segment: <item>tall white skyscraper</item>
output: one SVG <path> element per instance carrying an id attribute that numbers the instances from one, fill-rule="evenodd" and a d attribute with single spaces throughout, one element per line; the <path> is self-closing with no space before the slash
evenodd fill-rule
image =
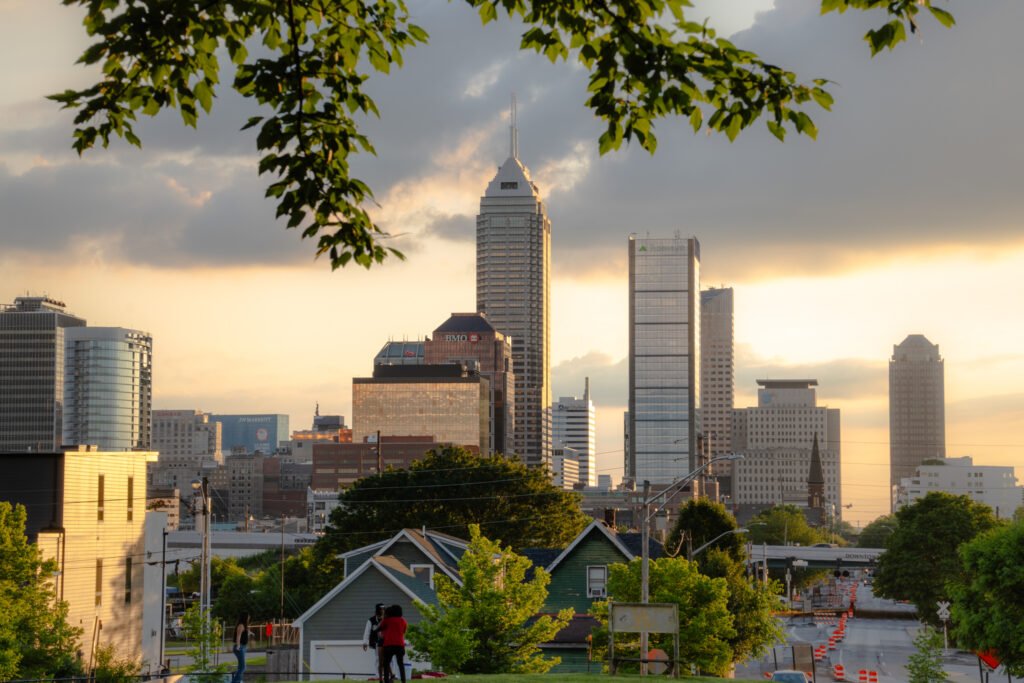
<path id="1" fill-rule="evenodd" d="M 732 417 L 734 406 L 734 361 L 733 288 L 711 288 L 701 292 L 700 316 L 701 320 L 700 371 L 700 419 L 706 442 L 703 452 L 712 457 L 729 454 L 732 450 Z M 732 463 L 715 463 L 713 474 L 719 485 L 719 496 L 731 496 Z"/>
<path id="2" fill-rule="evenodd" d="M 513 440 L 515 451 L 529 467 L 551 466 L 550 315 L 549 279 L 551 251 L 551 225 L 538 189 L 518 156 L 515 110 L 513 105 L 510 133 L 510 154 L 486 189 L 477 219 L 477 309 L 486 316 L 497 330 L 511 338 L 513 370 L 515 377 L 515 422 Z"/>
<path id="3" fill-rule="evenodd" d="M 904 478 L 913 477 L 917 468 L 926 460 L 944 458 L 946 454 L 944 408 L 944 362 L 939 353 L 939 347 L 920 334 L 911 334 L 902 343 L 894 346 L 889 366 L 890 468 L 890 485 L 894 491 Z"/>
<path id="4" fill-rule="evenodd" d="M 629 404 L 627 431 L 629 441 L 624 478 L 627 484 L 640 485 L 645 480 L 655 484 L 668 484 L 695 468 L 698 463 L 700 381 L 699 242 L 694 238 L 653 238 L 630 235 L 629 240 Z"/>
<path id="5" fill-rule="evenodd" d="M 65 330 L 64 396 L 65 402 L 63 427 L 65 445 L 96 445 L 103 451 L 149 449 L 151 441 L 152 397 L 152 339 L 148 333 L 116 327 L 76 327 Z"/>
<path id="6" fill-rule="evenodd" d="M 596 454 L 596 414 L 594 406 L 590 399 L 589 378 L 586 378 L 583 398 L 571 397 L 561 397 L 552 407 L 553 445 L 555 449 L 566 447 L 578 454 L 578 463 L 579 481 L 589 487 L 597 487 Z"/>

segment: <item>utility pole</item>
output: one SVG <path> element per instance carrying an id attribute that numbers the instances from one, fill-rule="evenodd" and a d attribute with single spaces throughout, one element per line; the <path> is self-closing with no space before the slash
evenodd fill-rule
<path id="1" fill-rule="evenodd" d="M 281 522 L 281 536 L 280 559 L 280 621 L 282 625 L 284 621 L 284 575 L 285 553 L 284 536 L 285 518 L 282 513 Z"/>
<path id="2" fill-rule="evenodd" d="M 378 475 L 383 473 L 383 461 L 382 442 L 381 431 L 377 430 L 376 434 L 377 442 L 376 446 L 377 456 L 377 469 Z"/>
<path id="3" fill-rule="evenodd" d="M 642 547 L 641 582 L 641 603 L 646 605 L 649 601 L 649 532 L 650 517 L 649 513 L 650 505 L 650 482 L 646 479 L 643 483 L 643 495 L 641 532 L 642 538 L 641 543 Z M 647 631 L 641 631 L 640 638 L 641 675 L 647 676 L 647 669 L 648 635 Z"/>

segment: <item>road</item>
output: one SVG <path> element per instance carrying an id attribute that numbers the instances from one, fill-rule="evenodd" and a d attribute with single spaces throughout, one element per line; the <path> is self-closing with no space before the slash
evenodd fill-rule
<path id="1" fill-rule="evenodd" d="M 832 664 L 842 664 L 846 672 L 846 681 L 858 682 L 860 669 L 877 672 L 877 683 L 906 683 L 909 679 L 906 667 L 909 658 L 915 651 L 913 641 L 921 626 L 918 621 L 906 618 L 908 607 L 871 595 L 869 587 L 861 585 L 857 594 L 857 606 L 866 608 L 880 617 L 873 618 L 856 617 L 847 621 L 845 637 L 824 661 L 817 663 L 817 681 L 822 682 L 832 681 Z M 834 624 L 820 623 L 809 617 L 794 617 L 785 619 L 787 645 L 809 643 L 815 646 L 827 643 L 828 637 L 836 628 Z M 967 683 L 980 681 L 977 657 L 972 653 L 952 650 L 944 655 L 943 662 L 951 683 Z M 766 658 L 737 667 L 737 677 L 758 678 L 775 668 L 775 660 L 770 653 Z M 992 673 L 987 683 L 1024 683 L 1024 678 L 1009 678 L 1002 670 Z M 791 649 L 779 646 L 777 654 L 779 668 L 791 668 Z"/>

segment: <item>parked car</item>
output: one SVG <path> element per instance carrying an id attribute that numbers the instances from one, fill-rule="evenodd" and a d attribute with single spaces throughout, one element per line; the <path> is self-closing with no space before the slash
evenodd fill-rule
<path id="1" fill-rule="evenodd" d="M 782 683 L 811 683 L 810 678 L 803 672 L 792 670 L 778 670 L 773 673 L 770 680 Z"/>

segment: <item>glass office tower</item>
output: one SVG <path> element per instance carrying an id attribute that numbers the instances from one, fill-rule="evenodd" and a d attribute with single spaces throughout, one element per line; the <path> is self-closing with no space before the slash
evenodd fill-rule
<path id="1" fill-rule="evenodd" d="M 626 454 L 625 477 L 627 484 L 640 485 L 645 480 L 655 484 L 668 484 L 698 466 L 698 425 L 700 348 L 699 277 L 700 246 L 696 238 L 644 238 L 631 235 L 629 241 L 629 407 L 628 419 L 629 450 Z"/>
<path id="2" fill-rule="evenodd" d="M 85 320 L 66 312 L 64 303 L 45 297 L 17 297 L 12 305 L 0 306 L 0 451 L 22 452 L 29 451 L 43 452 L 56 450 L 62 443 L 65 330 L 86 325 Z"/>
<path id="3" fill-rule="evenodd" d="M 64 443 L 70 445 L 96 445 L 102 451 L 149 449 L 151 440 L 152 391 L 152 339 L 148 333 L 117 327 L 79 327 L 68 329 L 65 334 L 65 376 Z"/>

